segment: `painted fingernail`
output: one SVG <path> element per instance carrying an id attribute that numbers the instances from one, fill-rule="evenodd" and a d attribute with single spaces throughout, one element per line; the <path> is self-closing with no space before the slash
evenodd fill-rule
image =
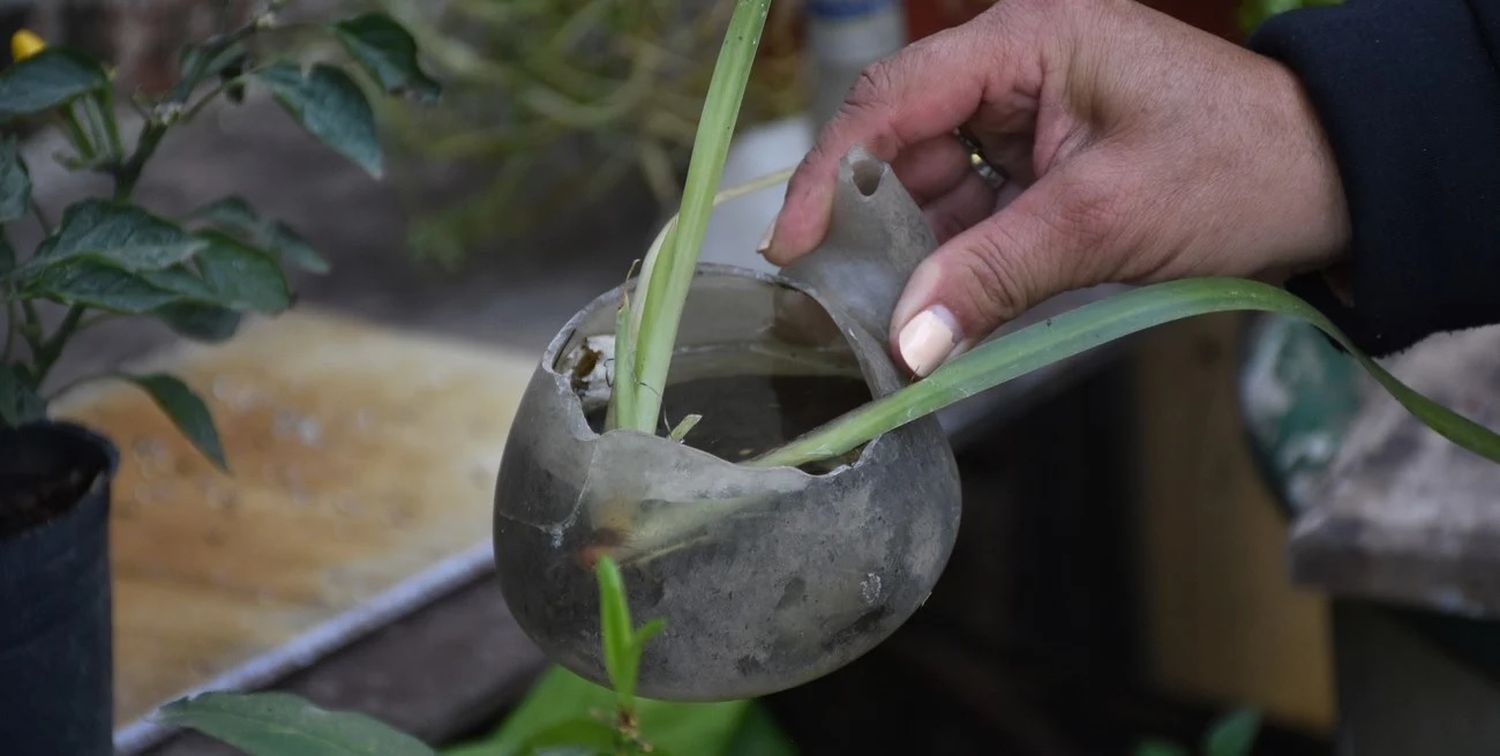
<path id="1" fill-rule="evenodd" d="M 775 218 L 766 230 L 760 242 L 757 247 L 757 253 L 763 256 L 767 253 L 771 246 L 775 229 Z"/>
<path id="2" fill-rule="evenodd" d="M 900 330 L 898 344 L 901 356 L 909 369 L 918 377 L 925 377 L 946 360 L 959 344 L 960 336 L 956 320 L 948 309 L 940 305 L 933 305 L 919 313 Z"/>

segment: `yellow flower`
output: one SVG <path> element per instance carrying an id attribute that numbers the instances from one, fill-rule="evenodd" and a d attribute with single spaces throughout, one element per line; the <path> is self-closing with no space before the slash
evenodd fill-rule
<path id="1" fill-rule="evenodd" d="M 23 28 L 13 34 L 11 41 L 12 58 L 16 62 L 20 62 L 42 51 L 46 45 L 43 39 L 32 31 Z"/>

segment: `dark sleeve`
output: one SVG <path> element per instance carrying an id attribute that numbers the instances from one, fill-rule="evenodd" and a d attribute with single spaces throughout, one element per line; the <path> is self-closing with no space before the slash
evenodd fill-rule
<path id="1" fill-rule="evenodd" d="M 1353 307 L 1347 307 L 1334 297 L 1320 274 L 1294 279 L 1288 287 L 1327 314 L 1363 348 L 1378 355 L 1403 349 L 1429 334 L 1500 322 L 1500 0 L 1349 0 L 1344 5 L 1291 12 L 1271 19 L 1251 37 L 1252 49 L 1286 63 L 1300 77 L 1326 131 L 1341 174 L 1352 222 L 1351 272 Z"/>

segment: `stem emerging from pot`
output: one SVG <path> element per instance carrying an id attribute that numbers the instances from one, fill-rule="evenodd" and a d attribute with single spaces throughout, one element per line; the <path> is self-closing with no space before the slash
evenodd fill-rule
<path id="1" fill-rule="evenodd" d="M 771 0 L 738 0 L 713 74 L 695 140 L 678 222 L 667 236 L 669 242 L 646 260 L 642 278 L 646 283 L 644 294 L 637 297 L 638 317 L 633 317 L 635 336 L 629 339 L 636 349 L 636 386 L 631 417 L 617 416 L 620 426 L 654 434 L 657 427 L 663 392 L 684 305 L 694 274 L 716 189 L 720 180 L 758 44 Z"/>
<path id="2" fill-rule="evenodd" d="M 1500 463 L 1500 435 L 1414 391 L 1356 348 L 1347 336 L 1305 301 L 1277 287 L 1253 281 L 1229 278 L 1205 278 L 1168 282 L 1140 288 L 1077 309 L 983 345 L 947 363 L 925 379 L 850 412 L 801 437 L 746 464 L 760 466 L 797 465 L 841 455 L 885 433 L 974 394 L 1099 345 L 1154 326 L 1197 315 L 1238 310 L 1271 312 L 1296 317 L 1313 325 L 1342 345 L 1385 390 L 1422 422 L 1457 445 Z"/>

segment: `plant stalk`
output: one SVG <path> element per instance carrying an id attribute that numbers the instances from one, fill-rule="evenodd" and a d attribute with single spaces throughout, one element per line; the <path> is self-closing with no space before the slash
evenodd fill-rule
<path id="1" fill-rule="evenodd" d="M 1461 447 L 1500 463 L 1500 435 L 1412 390 L 1360 350 L 1339 329 L 1311 305 L 1277 287 L 1245 279 L 1205 278 L 1156 284 L 1090 304 L 983 345 L 947 363 L 926 378 L 850 412 L 801 437 L 746 464 L 757 466 L 794 466 L 843 454 L 885 433 L 984 390 L 1099 345 L 1154 326 L 1201 314 L 1241 310 L 1272 312 L 1305 320 L 1335 340 L 1388 392 L 1424 424 Z"/>
<path id="2" fill-rule="evenodd" d="M 659 259 L 647 262 L 646 292 L 638 297 L 642 315 L 633 341 L 637 352 L 636 412 L 634 418 L 620 418 L 621 425 L 653 434 L 658 424 L 662 395 L 676 340 L 679 323 L 695 270 L 713 201 L 713 193 L 719 183 L 758 44 L 771 0 L 737 0 L 710 84 L 692 154 L 678 222 L 672 234 L 672 248 L 660 250 Z"/>

